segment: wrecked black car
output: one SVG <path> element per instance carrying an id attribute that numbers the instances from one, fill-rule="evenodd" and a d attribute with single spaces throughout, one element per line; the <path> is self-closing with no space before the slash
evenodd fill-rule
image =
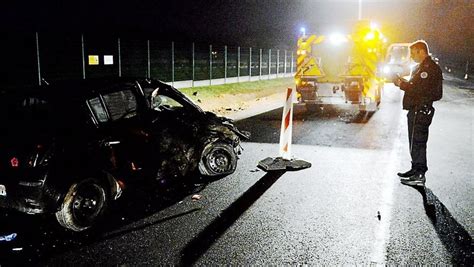
<path id="1" fill-rule="evenodd" d="M 91 227 L 103 213 L 109 202 L 118 198 L 124 189 L 135 183 L 158 183 L 164 179 L 170 180 L 196 176 L 222 177 L 235 172 L 238 156 L 241 151 L 240 140 L 248 138 L 248 133 L 239 131 L 230 120 L 202 110 L 175 88 L 156 80 L 116 78 L 62 82 L 26 90 L 2 94 L 0 100 L 0 114 L 3 132 L 0 142 L 0 207 L 17 210 L 30 214 L 53 213 L 61 226 L 74 231 L 82 231 Z"/>

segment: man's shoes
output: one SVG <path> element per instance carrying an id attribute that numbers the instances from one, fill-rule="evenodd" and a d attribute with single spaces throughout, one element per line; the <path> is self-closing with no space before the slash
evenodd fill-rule
<path id="1" fill-rule="evenodd" d="M 405 177 L 400 179 L 401 183 L 406 185 L 415 186 L 425 186 L 425 183 L 426 179 L 424 174 L 422 173 L 418 173 L 409 177 Z"/>
<path id="2" fill-rule="evenodd" d="M 402 177 L 407 178 L 412 176 L 412 175 L 416 174 L 415 170 L 411 169 L 409 171 L 402 173 L 400 173 L 400 172 L 396 174 L 400 177 Z"/>

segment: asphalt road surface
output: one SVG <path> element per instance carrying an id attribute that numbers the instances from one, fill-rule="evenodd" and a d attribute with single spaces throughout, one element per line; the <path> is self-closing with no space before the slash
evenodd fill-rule
<path id="1" fill-rule="evenodd" d="M 474 171 L 474 90 L 461 89 L 449 78 L 445 83 L 444 99 L 435 103 L 436 112 L 430 131 L 428 146 L 428 166 L 426 189 L 401 185 L 395 172 L 407 170 L 410 166 L 406 120 L 406 111 L 401 110 L 401 92 L 390 83 L 385 86 L 380 110 L 372 114 L 360 114 L 353 108 L 328 106 L 310 110 L 303 106 L 295 106 L 293 130 L 293 156 L 313 163 L 312 167 L 303 171 L 266 173 L 256 168 L 257 163 L 265 157 L 277 157 L 282 108 L 237 121 L 238 128 L 252 132 L 252 140 L 243 144 L 244 150 L 235 173 L 217 181 L 192 180 L 187 185 L 129 193 L 111 206 L 106 219 L 94 230 L 86 234 L 64 232 L 51 218 L 30 216 L 2 211 L 0 234 L 18 233 L 16 239 L 9 242 L 0 242 L 0 262 L 4 265 L 14 264 L 83 265 L 210 265 L 326 264 L 461 264 L 472 265 L 472 236 L 474 232 Z M 202 199 L 192 200 L 194 194 L 200 195 Z"/>

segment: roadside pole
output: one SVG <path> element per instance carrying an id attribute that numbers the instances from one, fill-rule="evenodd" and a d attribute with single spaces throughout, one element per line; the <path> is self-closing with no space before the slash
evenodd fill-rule
<path id="1" fill-rule="evenodd" d="M 271 49 L 269 49 L 268 60 L 268 79 L 270 79 L 271 71 Z"/>
<path id="2" fill-rule="evenodd" d="M 117 42 L 118 52 L 118 71 L 119 73 L 118 72 L 119 77 L 122 77 L 121 60 L 121 42 L 119 37 Z M 84 80 L 85 78 L 85 70 L 84 72 Z M 84 46 L 83 48 L 83 55 L 84 53 Z M 83 59 L 84 61 L 84 58 Z"/>
<path id="3" fill-rule="evenodd" d="M 174 46 L 174 42 L 171 42 L 171 59 L 172 63 L 171 61 L 172 69 L 172 86 L 174 86 L 175 76 L 175 60 L 174 56 L 175 58 Z"/>
<path id="4" fill-rule="evenodd" d="M 151 70 L 150 53 L 150 40 L 147 40 L 147 78 L 150 79 L 151 77 Z"/>
<path id="5" fill-rule="evenodd" d="M 82 69 L 83 79 L 86 79 L 85 68 L 85 54 L 84 41 L 84 37 L 82 33 L 81 36 L 81 47 L 82 63 Z M 120 50 L 120 38 L 119 40 L 119 52 Z M 120 77 L 120 73 L 119 71 L 119 75 Z M 119 61 L 120 63 L 120 58 Z M 120 53 L 119 54 L 120 56 Z M 120 71 L 120 68 L 119 69 Z"/>
<path id="6" fill-rule="evenodd" d="M 195 45 L 193 41 L 192 46 L 192 87 L 194 87 L 195 75 Z"/>
<path id="7" fill-rule="evenodd" d="M 465 74 L 464 79 L 467 80 L 469 79 L 469 73 L 468 75 L 469 71 L 469 61 L 466 62 Z"/>
<path id="8" fill-rule="evenodd" d="M 224 49 L 224 84 L 226 84 L 227 78 L 227 47 L 225 44 Z"/>
<path id="9" fill-rule="evenodd" d="M 279 69 L 279 55 L 280 57 L 279 52 L 281 50 L 277 49 L 277 53 L 276 68 L 276 76 L 278 79 Z"/>
<path id="10" fill-rule="evenodd" d="M 210 45 L 209 48 L 209 85 L 212 85 L 212 45 Z"/>
<path id="11" fill-rule="evenodd" d="M 41 86 L 42 77 L 41 76 L 40 58 L 39 43 L 39 36 L 37 31 L 35 35 L 36 44 L 36 48 L 37 64 L 37 69 L 38 81 L 38 85 Z"/>
<path id="12" fill-rule="evenodd" d="M 240 46 L 238 46 L 237 55 L 237 82 L 240 82 Z"/>
<path id="13" fill-rule="evenodd" d="M 250 46 L 249 51 L 249 81 L 251 81 L 252 69 L 252 49 Z"/>

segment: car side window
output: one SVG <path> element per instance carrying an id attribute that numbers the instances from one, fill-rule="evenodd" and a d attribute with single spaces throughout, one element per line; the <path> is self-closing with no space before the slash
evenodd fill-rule
<path id="1" fill-rule="evenodd" d="M 182 104 L 181 104 L 172 98 L 168 96 L 160 94 L 158 88 L 152 92 L 151 97 L 151 105 L 152 109 L 157 110 L 167 109 L 172 108 L 179 108 L 183 107 Z"/>
<path id="2" fill-rule="evenodd" d="M 108 118 L 107 114 L 104 107 L 101 102 L 99 97 L 98 97 L 88 100 L 89 105 L 98 121 L 99 122 L 107 122 Z"/>
<path id="3" fill-rule="evenodd" d="M 124 90 L 120 91 L 114 92 L 108 94 L 104 94 L 103 97 L 105 104 L 111 118 L 111 120 L 115 120 L 123 118 L 129 118 L 133 117 L 137 115 L 137 102 L 136 98 L 131 90 Z"/>

